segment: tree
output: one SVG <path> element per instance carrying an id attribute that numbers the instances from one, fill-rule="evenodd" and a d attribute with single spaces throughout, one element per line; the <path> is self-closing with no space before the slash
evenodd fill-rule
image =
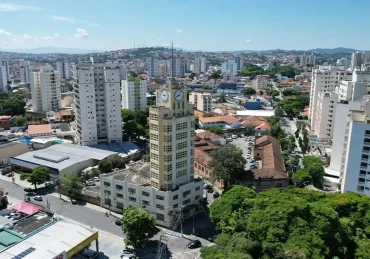
<path id="1" fill-rule="evenodd" d="M 114 155 L 114 156 L 108 158 L 108 161 L 109 159 L 112 165 L 112 168 L 124 168 L 125 164 L 124 166 L 124 161 L 122 157 L 118 155 Z"/>
<path id="2" fill-rule="evenodd" d="M 49 169 L 43 166 L 38 166 L 34 168 L 33 168 L 31 173 L 22 173 L 20 177 L 22 179 L 20 180 L 25 180 L 35 186 L 35 190 L 37 189 L 37 185 L 39 185 L 44 183 L 48 180 L 49 176 Z"/>
<path id="3" fill-rule="evenodd" d="M 237 150 L 235 146 L 230 144 L 224 146 L 211 152 L 210 155 L 212 159 L 208 164 L 209 168 L 211 169 L 212 173 L 214 179 L 221 179 L 224 185 L 224 190 L 228 190 L 228 187 L 234 183 L 239 180 L 244 180 L 247 178 L 247 174 L 245 168 L 246 161 L 243 157 L 241 151 Z"/>
<path id="4" fill-rule="evenodd" d="M 273 124 L 279 123 L 281 119 L 281 117 L 276 116 L 272 116 L 270 117 L 269 117 L 266 119 L 268 123 Z"/>
<path id="5" fill-rule="evenodd" d="M 254 95 L 256 94 L 256 90 L 252 88 L 248 87 L 246 88 L 244 88 L 243 93 L 243 94 L 247 96 Z"/>
<path id="6" fill-rule="evenodd" d="M 314 185 L 319 186 L 321 185 L 325 170 L 322 162 L 320 158 L 313 156 L 305 156 L 302 161 L 302 163 L 304 167 L 304 169 L 308 171 L 312 178 Z"/>
<path id="7" fill-rule="evenodd" d="M 7 209 L 8 204 L 9 204 L 7 196 L 3 196 L 0 201 L 0 210 L 5 209 Z"/>
<path id="8" fill-rule="evenodd" d="M 102 173 L 108 173 L 112 171 L 113 167 L 112 162 L 108 159 L 106 158 L 104 159 L 100 161 L 99 161 L 98 165 L 99 169 Z"/>
<path id="9" fill-rule="evenodd" d="M 267 90 L 267 94 L 273 97 L 279 96 L 280 94 L 281 93 L 277 90 L 273 89 L 271 90 Z"/>
<path id="10" fill-rule="evenodd" d="M 246 64 L 240 72 L 240 75 L 245 76 L 247 76 L 252 78 L 258 75 L 264 74 L 264 72 L 265 72 L 263 68 L 259 66 L 251 64 Z"/>
<path id="11" fill-rule="evenodd" d="M 297 171 L 297 172 L 293 174 L 292 179 L 293 183 L 298 187 L 302 187 L 302 188 L 306 186 L 307 185 L 312 184 L 312 177 L 309 172 L 305 169 L 301 169 Z"/>
<path id="12" fill-rule="evenodd" d="M 269 130 L 269 134 L 273 137 L 278 139 L 279 137 L 284 138 L 285 138 L 285 132 L 281 127 L 280 123 L 274 123 L 276 124 L 272 124 Z"/>
<path id="13" fill-rule="evenodd" d="M 125 208 L 123 212 L 122 223 L 122 229 L 126 235 L 125 239 L 125 243 L 127 246 L 140 247 L 144 243 L 150 239 L 160 231 L 155 225 L 155 220 L 154 216 L 148 213 L 147 211 L 130 206 Z"/>
<path id="14" fill-rule="evenodd" d="M 218 70 L 213 72 L 212 72 L 210 76 L 209 74 L 209 79 L 218 79 L 222 77 L 221 72 L 222 71 Z"/>
<path id="15" fill-rule="evenodd" d="M 32 116 L 28 115 L 26 117 L 26 121 L 31 121 L 32 120 Z"/>
<path id="16" fill-rule="evenodd" d="M 255 127 L 255 126 L 251 124 L 247 124 L 246 126 L 245 124 L 245 133 L 247 136 L 251 136 L 255 135 L 256 132 Z"/>
<path id="17" fill-rule="evenodd" d="M 22 127 L 24 124 L 26 120 L 24 117 L 16 117 L 15 120 L 15 126 L 20 127 Z"/>
<path id="18" fill-rule="evenodd" d="M 213 133 L 218 134 L 222 134 L 223 132 L 223 128 L 220 126 L 210 126 L 212 127 L 207 127 L 206 130 L 208 130 L 212 132 Z"/>
<path id="19" fill-rule="evenodd" d="M 67 192 L 71 200 L 79 198 L 77 197 L 82 194 L 83 185 L 79 177 L 75 174 L 71 173 L 63 177 L 62 181 L 62 185 L 63 189 Z"/>
<path id="20" fill-rule="evenodd" d="M 145 162 L 150 162 L 150 153 L 149 153 L 145 155 Z"/>
<path id="21" fill-rule="evenodd" d="M 282 95 L 285 96 L 296 96 L 301 94 L 301 92 L 297 90 L 290 89 L 286 89 L 282 91 Z"/>
<path id="22" fill-rule="evenodd" d="M 284 116 L 284 112 L 282 108 L 279 106 L 277 107 L 276 107 L 274 111 L 274 115 L 277 117 L 283 117 Z"/>
<path id="23" fill-rule="evenodd" d="M 259 93 L 262 97 L 263 94 L 263 91 L 261 90 L 260 89 Z"/>

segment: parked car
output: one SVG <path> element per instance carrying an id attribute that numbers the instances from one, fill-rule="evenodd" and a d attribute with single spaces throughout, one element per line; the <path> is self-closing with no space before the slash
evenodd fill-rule
<path id="1" fill-rule="evenodd" d="M 40 202 L 43 200 L 41 196 L 35 196 L 33 199 Z"/>
<path id="2" fill-rule="evenodd" d="M 96 176 L 92 179 L 96 182 L 99 182 L 100 181 L 99 177 Z"/>
<path id="3" fill-rule="evenodd" d="M 234 139 L 237 139 L 239 137 L 236 135 L 232 135 L 233 140 Z"/>
<path id="4" fill-rule="evenodd" d="M 197 248 L 201 247 L 201 242 L 198 240 L 194 240 L 188 243 L 188 248 L 191 249 Z"/>
<path id="5" fill-rule="evenodd" d="M 121 258 L 134 257 L 136 256 L 136 253 L 130 249 L 124 249 L 120 251 L 120 256 Z"/>
<path id="6" fill-rule="evenodd" d="M 45 181 L 45 187 L 51 186 L 50 187 L 54 185 L 55 184 L 51 181 L 47 181 L 46 183 Z"/>
<path id="7" fill-rule="evenodd" d="M 19 213 L 16 213 L 12 214 L 11 212 L 10 217 L 12 219 L 16 219 L 16 220 L 21 218 L 23 216 Z"/>
<path id="8" fill-rule="evenodd" d="M 37 196 L 37 193 L 33 192 L 30 192 L 26 193 L 26 196 Z"/>
<path id="9" fill-rule="evenodd" d="M 32 192 L 33 190 L 34 189 L 27 187 L 29 188 L 24 188 L 24 191 L 27 192 Z"/>
<path id="10" fill-rule="evenodd" d="M 246 156 L 246 159 L 250 159 L 250 155 L 248 153 Z"/>
<path id="11" fill-rule="evenodd" d="M 91 180 L 85 182 L 86 186 L 95 186 L 95 181 Z"/>
<path id="12" fill-rule="evenodd" d="M 115 225 L 121 226 L 122 225 L 122 221 L 119 219 L 118 218 L 115 222 Z"/>
<path id="13" fill-rule="evenodd" d="M 226 138 L 227 143 L 228 142 L 232 142 L 232 138 L 231 137 L 227 137 L 229 138 Z"/>

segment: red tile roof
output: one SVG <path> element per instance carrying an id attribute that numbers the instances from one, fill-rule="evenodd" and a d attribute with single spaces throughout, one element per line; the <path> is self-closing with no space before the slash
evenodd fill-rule
<path id="1" fill-rule="evenodd" d="M 220 136 L 209 131 L 205 130 L 205 131 L 197 133 L 196 136 L 202 139 L 217 139 L 221 138 Z"/>
<path id="2" fill-rule="evenodd" d="M 203 118 L 199 118 L 199 119 L 202 123 L 219 122 L 234 123 L 239 121 L 241 120 L 233 116 L 229 115 L 225 115 L 223 116 L 209 117 Z"/>

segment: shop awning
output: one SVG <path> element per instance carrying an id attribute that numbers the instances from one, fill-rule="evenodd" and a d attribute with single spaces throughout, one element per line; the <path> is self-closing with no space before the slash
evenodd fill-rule
<path id="1" fill-rule="evenodd" d="M 22 212 L 29 215 L 33 214 L 40 210 L 44 210 L 44 209 L 36 205 L 30 203 L 24 202 L 20 202 L 12 207 L 12 209 Z"/>

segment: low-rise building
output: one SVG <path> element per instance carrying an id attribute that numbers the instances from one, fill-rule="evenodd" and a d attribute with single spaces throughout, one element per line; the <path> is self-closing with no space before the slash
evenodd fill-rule
<path id="1" fill-rule="evenodd" d="M 127 165 L 126 169 L 107 174 L 100 174 L 101 192 L 101 196 L 102 206 L 118 213 L 122 213 L 124 207 L 131 206 L 144 209 L 155 216 L 157 224 L 171 228 L 176 222 L 181 208 L 185 219 L 202 198 L 204 181 L 201 179 L 194 177 L 194 180 L 184 185 L 180 185 L 177 189 L 169 191 L 163 191 L 150 186 L 150 164 L 139 162 Z"/>
<path id="2" fill-rule="evenodd" d="M 254 89 L 257 90 L 257 89 L 259 90 L 268 89 L 269 87 L 269 81 L 270 83 L 269 76 L 267 75 L 257 75 L 254 79 L 252 83 Z"/>
<path id="3" fill-rule="evenodd" d="M 190 103 L 194 105 L 194 109 L 197 110 L 208 113 L 212 112 L 212 95 L 213 94 L 209 93 L 191 92 L 189 96 L 189 103 Z"/>
<path id="4" fill-rule="evenodd" d="M 201 118 L 199 118 L 199 123 L 201 128 L 203 128 L 215 126 L 219 126 L 225 128 L 237 128 L 241 127 L 241 124 L 240 119 L 233 117 L 235 116 L 227 115 L 223 115 L 223 116 Z"/>
<path id="5" fill-rule="evenodd" d="M 260 99 L 249 99 L 251 100 L 247 100 L 244 104 L 245 109 L 250 110 L 259 110 L 261 106 L 261 102 Z"/>
<path id="6" fill-rule="evenodd" d="M 29 125 L 28 128 L 28 132 L 29 136 L 33 137 L 46 136 L 51 136 L 52 132 L 52 129 L 51 124 L 42 124 L 40 125 Z"/>
<path id="7" fill-rule="evenodd" d="M 11 116 L 10 116 L 2 115 L 4 116 L 0 116 L 0 129 L 6 130 L 10 130 L 11 124 Z"/>
<path id="8" fill-rule="evenodd" d="M 225 138 L 218 135 L 214 133 L 207 130 L 197 129 L 199 130 L 195 130 L 196 132 L 196 138 L 203 140 L 219 143 L 222 145 L 224 145 L 226 144 L 226 140 Z"/>
<path id="9" fill-rule="evenodd" d="M 27 144 L 22 142 L 14 141 L 0 141 L 0 163 L 3 161 L 7 161 L 10 157 L 22 155 L 23 154 L 29 152 L 29 148 Z"/>

